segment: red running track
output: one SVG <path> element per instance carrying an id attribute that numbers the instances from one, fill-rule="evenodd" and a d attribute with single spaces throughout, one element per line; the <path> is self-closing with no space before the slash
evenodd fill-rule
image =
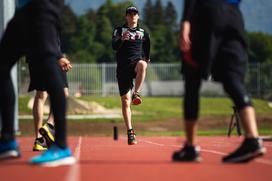
<path id="1" fill-rule="evenodd" d="M 95 181 L 115 180 L 122 181 L 131 181 L 135 180 L 140 181 L 159 181 L 163 180 L 172 181 L 211 181 L 215 180 L 224 181 L 267 181 L 272 179 L 272 142 L 264 142 L 268 152 L 265 156 L 245 164 L 225 164 L 221 163 L 221 157 L 236 148 L 243 138 L 233 137 L 229 138 L 225 137 L 199 137 L 199 141 L 202 151 L 203 162 L 199 163 L 172 163 L 171 158 L 172 152 L 180 148 L 183 139 L 175 137 L 138 137 L 139 145 L 128 146 L 125 137 L 121 137 L 118 141 L 114 141 L 111 137 L 69 137 L 69 144 L 75 155 L 79 159 L 78 163 L 72 166 L 66 166 L 51 168 L 36 166 L 32 166 L 27 163 L 27 159 L 39 153 L 31 151 L 34 139 L 29 137 L 19 137 L 18 140 L 22 154 L 21 159 L 11 160 L 7 160 L 0 162 L 0 181 L 18 181 L 22 180 L 33 181 L 80 181 L 78 180 Z"/>

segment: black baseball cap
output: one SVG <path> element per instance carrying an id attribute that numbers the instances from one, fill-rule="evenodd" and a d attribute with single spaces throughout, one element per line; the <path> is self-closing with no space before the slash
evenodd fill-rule
<path id="1" fill-rule="evenodd" d="M 139 14 L 139 12 L 137 8 L 133 6 L 129 6 L 126 10 L 126 15 L 131 13 L 134 12 L 138 14 Z"/>

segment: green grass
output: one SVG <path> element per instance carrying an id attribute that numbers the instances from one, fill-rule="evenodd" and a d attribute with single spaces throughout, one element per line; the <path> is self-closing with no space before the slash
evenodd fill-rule
<path id="1" fill-rule="evenodd" d="M 133 119 L 139 121 L 148 121 L 161 119 L 176 118 L 181 116 L 181 99 L 179 98 L 172 98 L 150 97 L 145 97 L 143 98 L 143 102 L 144 103 L 139 106 L 132 106 L 132 110 L 135 111 L 136 114 L 133 115 Z M 114 96 L 115 97 L 83 97 L 80 99 L 87 101 L 94 101 L 98 103 L 107 108 L 121 108 L 121 106 L 120 97 L 118 97 Z"/>
<path id="2" fill-rule="evenodd" d="M 180 118 L 183 113 L 182 106 L 183 102 L 182 98 L 176 97 L 143 97 L 143 104 L 139 106 L 132 106 L 132 110 L 136 112 L 133 115 L 133 119 L 139 121 L 150 121 L 154 120 L 163 119 Z M 228 116 L 233 113 L 232 106 L 232 102 L 227 98 L 201 98 L 200 111 L 200 116 L 207 117 L 213 116 L 216 117 Z M 115 108 L 121 108 L 120 96 L 104 97 L 85 96 L 80 98 L 81 100 L 90 101 L 94 101 L 98 103 L 106 108 L 110 109 Z M 255 99 L 254 104 L 258 116 L 267 116 L 272 115 L 272 108 L 270 108 L 265 100 Z M 19 110 L 20 114 L 31 114 L 31 110 L 27 108 L 27 103 L 30 98 L 29 96 L 22 96 L 19 100 Z"/>
<path id="3" fill-rule="evenodd" d="M 132 118 L 134 123 L 139 125 L 145 126 L 145 129 L 140 129 L 137 131 L 139 135 L 158 136 L 180 136 L 185 134 L 178 130 L 182 130 L 182 116 L 183 112 L 182 108 L 183 100 L 179 97 L 143 97 L 143 104 L 139 106 L 132 106 L 132 110 L 135 111 Z M 201 120 L 200 124 L 199 135 L 207 136 L 214 135 L 226 135 L 227 132 L 228 122 L 223 122 L 223 120 L 229 120 L 232 113 L 233 113 L 232 106 L 232 102 L 227 98 L 201 98 L 201 109 L 200 114 L 201 118 L 206 118 L 206 120 Z M 71 127 L 70 133 L 75 134 L 81 134 L 84 130 L 80 130 L 84 128 L 85 130 L 84 135 L 91 134 L 97 130 L 97 127 L 89 127 L 87 126 L 95 125 L 101 127 L 101 123 L 103 123 L 108 132 L 107 134 L 111 134 L 111 128 L 109 131 L 109 125 L 115 125 L 124 126 L 123 119 L 117 119 L 113 119 L 69 120 L 69 125 L 78 125 L 78 123 L 88 123 L 86 124 L 81 124 L 82 126 L 77 128 Z M 272 108 L 270 108 L 265 100 L 255 99 L 254 103 L 256 110 L 257 116 L 266 118 L 260 120 L 259 129 L 261 135 L 272 135 L 272 126 L 271 122 L 272 114 Z M 79 99 L 89 101 L 94 101 L 108 109 L 119 108 L 121 114 L 121 104 L 119 96 L 105 97 L 84 96 Z M 31 110 L 26 106 L 31 96 L 24 96 L 19 98 L 19 113 L 31 115 Z M 25 134 L 33 135 L 33 120 L 21 120 L 20 123 L 22 126 Z M 161 123 L 165 123 L 162 125 L 177 124 L 175 129 L 169 129 L 166 131 L 154 131 L 147 129 L 151 126 L 160 126 Z M 172 119 L 179 120 L 174 123 L 170 123 Z M 206 121 L 210 119 L 210 124 L 205 124 L 204 121 Z M 79 129 L 77 133 L 75 129 Z"/>
<path id="4" fill-rule="evenodd" d="M 19 109 L 18 107 L 19 111 L 19 114 L 31 115 L 32 114 L 32 110 L 27 107 L 27 105 L 31 97 L 29 96 L 20 96 L 19 99 L 18 103 Z"/>
<path id="5" fill-rule="evenodd" d="M 139 135 L 144 136 L 185 136 L 185 135 L 184 131 L 166 131 L 162 132 L 150 131 L 142 131 L 140 130 L 138 131 Z M 226 136 L 227 134 L 227 128 L 223 129 L 207 130 L 199 130 L 198 133 L 199 136 L 216 136 L 214 135 L 222 136 Z M 259 130 L 259 134 L 263 136 L 271 136 L 272 134 L 272 129 L 262 128 L 260 126 Z M 231 134 L 231 136 L 238 136 L 237 132 L 234 130 Z"/>
<path id="6" fill-rule="evenodd" d="M 143 97 L 143 104 L 139 106 L 133 106 L 132 109 L 142 114 L 139 114 L 134 116 L 136 120 L 143 120 L 141 121 L 162 119 L 175 118 L 181 117 L 183 113 L 182 107 L 183 103 L 183 99 L 178 97 Z M 229 116 L 233 111 L 232 107 L 233 103 L 227 98 L 201 98 L 200 107 L 200 116 L 219 116 L 217 117 L 225 116 Z M 81 97 L 82 100 L 90 101 L 94 101 L 102 105 L 107 108 L 121 108 L 120 97 Z M 272 108 L 268 107 L 267 101 L 259 99 L 254 99 L 254 107 L 255 105 L 257 115 L 267 116 L 268 115 L 272 115 Z"/>

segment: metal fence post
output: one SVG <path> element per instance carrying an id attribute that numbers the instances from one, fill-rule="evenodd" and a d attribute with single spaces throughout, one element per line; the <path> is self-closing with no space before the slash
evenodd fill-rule
<path id="1" fill-rule="evenodd" d="M 102 81 L 101 79 L 102 83 L 102 96 L 105 97 L 106 95 L 106 87 L 105 89 L 106 81 L 106 64 L 104 63 L 102 63 L 102 68 L 101 66 L 102 70 Z"/>
<path id="2" fill-rule="evenodd" d="M 260 99 L 261 95 L 261 69 L 260 71 L 261 65 L 260 67 L 261 63 L 259 62 L 258 61 L 256 68 L 257 66 L 257 95 Z"/>

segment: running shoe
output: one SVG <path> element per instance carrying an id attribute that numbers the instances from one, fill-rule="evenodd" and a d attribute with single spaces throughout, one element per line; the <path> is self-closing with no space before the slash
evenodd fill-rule
<path id="1" fill-rule="evenodd" d="M 132 105 L 138 105 L 142 103 L 141 95 L 137 92 L 134 92 L 132 95 Z"/>
<path id="2" fill-rule="evenodd" d="M 259 138 L 245 138 L 240 147 L 236 150 L 228 155 L 224 157 L 223 157 L 222 161 L 226 163 L 239 163 L 248 162 L 252 160 L 265 154 L 266 150 L 261 139 Z"/>
<path id="3" fill-rule="evenodd" d="M 45 138 L 47 146 L 49 147 L 51 144 L 55 142 L 55 137 L 54 139 L 55 133 L 55 129 L 53 125 L 49 123 L 45 123 L 39 130 L 39 133 Z"/>
<path id="4" fill-rule="evenodd" d="M 71 150 L 68 148 L 61 148 L 56 145 L 57 144 L 52 144 L 49 149 L 45 151 L 40 155 L 33 157 L 30 161 L 31 164 L 44 166 L 53 167 L 65 165 L 72 165 L 72 164 L 76 163 L 76 159 L 72 156 Z"/>
<path id="5" fill-rule="evenodd" d="M 14 158 L 16 158 L 20 157 L 20 153 L 17 142 L 15 140 L 7 141 L 8 142 L 0 140 L 0 160 Z"/>
<path id="6" fill-rule="evenodd" d="M 45 139 L 46 138 L 41 137 L 40 138 L 36 138 L 34 143 L 33 150 L 34 151 L 42 151 L 47 150 L 47 145 Z"/>
<path id="7" fill-rule="evenodd" d="M 128 145 L 133 145 L 137 144 L 136 138 L 136 134 L 134 130 L 132 129 L 130 129 L 130 131 L 129 129 L 127 133 L 128 137 Z"/>
<path id="8" fill-rule="evenodd" d="M 185 145 L 181 150 L 174 152 L 172 156 L 172 160 L 176 162 L 200 162 L 202 160 L 200 156 L 200 147 L 196 146 L 189 146 L 185 144 Z"/>

